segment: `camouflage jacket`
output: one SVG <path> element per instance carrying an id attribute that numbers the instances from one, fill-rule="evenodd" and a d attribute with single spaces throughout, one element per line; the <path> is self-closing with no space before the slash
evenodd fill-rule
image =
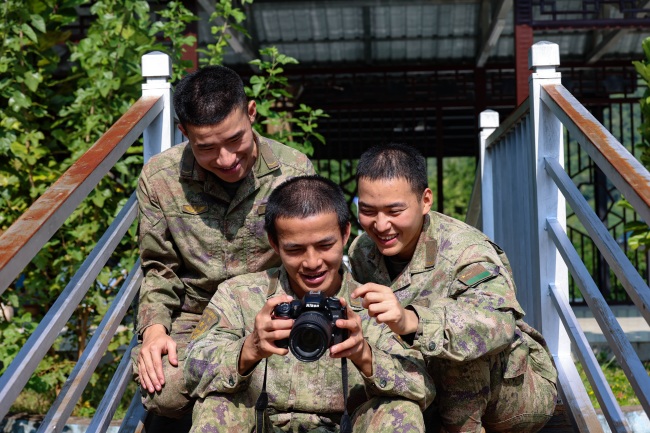
<path id="1" fill-rule="evenodd" d="M 372 282 L 391 287 L 403 306 L 411 305 L 420 318 L 420 325 L 415 342 L 425 356 L 439 357 L 457 361 L 473 360 L 487 354 L 502 351 L 514 341 L 517 328 L 516 321 L 523 317 L 524 313 L 515 296 L 516 289 L 505 254 L 480 231 L 464 223 L 439 213 L 431 211 L 425 218 L 424 226 L 411 261 L 399 276 L 391 282 L 383 257 L 369 236 L 364 234 L 355 239 L 350 249 L 350 263 L 354 278 L 361 283 Z"/>
<path id="2" fill-rule="evenodd" d="M 264 359 L 245 377 L 238 373 L 239 356 L 245 337 L 252 332 L 256 315 L 270 297 L 286 294 L 296 297 L 290 288 L 285 269 L 281 268 L 237 277 L 223 283 L 208 305 L 189 345 L 184 374 L 188 391 L 192 397 L 204 398 L 211 393 L 249 392 L 254 401 L 260 393 L 264 375 L 265 363 Z M 371 347 L 373 354 L 373 377 L 364 377 L 351 361 L 347 361 L 349 380 L 349 407 L 354 407 L 372 396 L 396 396 L 416 401 L 424 410 L 434 397 L 434 385 L 428 374 L 421 354 L 416 350 L 411 349 L 384 325 L 379 325 L 370 318 L 357 300 L 351 301 L 349 295 L 357 284 L 346 271 L 338 296 L 348 300 L 352 309 L 361 317 L 364 337 Z M 267 359 L 267 387 L 270 413 L 300 412 L 315 413 L 343 413 L 341 360 L 329 357 L 327 353 L 317 361 L 307 363 L 299 361 L 290 353 L 284 357 L 273 355 Z"/>
<path id="3" fill-rule="evenodd" d="M 255 134 L 259 152 L 254 167 L 241 184 L 232 200 L 217 180 L 216 176 L 200 167 L 196 162 L 190 146 L 186 141 L 152 158 L 142 170 L 137 191 L 139 207 L 139 240 L 141 261 L 144 277 L 140 291 L 137 331 L 140 335 L 145 328 L 154 324 L 162 324 L 170 331 L 172 318 L 180 312 L 201 313 L 221 282 L 234 276 L 266 269 L 279 265 L 279 259 L 270 246 L 263 227 L 266 200 L 274 188 L 290 177 L 315 173 L 312 164 L 305 155 L 279 143 Z"/>

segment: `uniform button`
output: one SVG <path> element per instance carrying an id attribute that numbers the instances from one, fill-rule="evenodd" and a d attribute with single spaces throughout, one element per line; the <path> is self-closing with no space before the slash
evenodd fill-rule
<path id="1" fill-rule="evenodd" d="M 234 386 L 234 382 L 235 383 L 233 378 L 232 375 L 229 379 L 229 384 L 230 386 Z"/>
<path id="2" fill-rule="evenodd" d="M 385 379 L 381 379 L 379 384 L 381 388 L 385 388 L 387 384 L 387 383 Z"/>
<path id="3" fill-rule="evenodd" d="M 430 351 L 434 351 L 436 347 L 436 346 L 435 342 L 430 342 L 428 346 L 428 348 Z"/>

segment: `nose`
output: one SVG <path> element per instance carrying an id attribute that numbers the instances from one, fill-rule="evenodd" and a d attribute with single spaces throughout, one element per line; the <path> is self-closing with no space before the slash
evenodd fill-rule
<path id="1" fill-rule="evenodd" d="M 227 168 L 231 167 L 235 164 L 236 160 L 236 154 L 231 151 L 225 146 L 221 146 L 218 151 L 217 158 L 216 156 L 215 163 L 219 168 Z"/>
<path id="2" fill-rule="evenodd" d="M 390 218 L 386 215 L 385 214 L 381 212 L 377 214 L 375 221 L 375 227 L 376 231 L 381 232 L 385 232 L 391 229 L 390 221 Z"/>
<path id="3" fill-rule="evenodd" d="M 312 270 L 318 269 L 322 265 L 322 260 L 320 256 L 316 250 L 312 249 L 308 249 L 305 254 L 302 264 L 305 269 Z"/>

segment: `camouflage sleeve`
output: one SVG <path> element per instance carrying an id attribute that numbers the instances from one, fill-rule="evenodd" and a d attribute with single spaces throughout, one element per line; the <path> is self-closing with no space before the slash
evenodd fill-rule
<path id="1" fill-rule="evenodd" d="M 139 207 L 139 243 L 141 262 L 144 277 L 140 290 L 136 332 L 140 334 L 148 327 L 154 324 L 162 324 L 169 331 L 171 327 L 171 320 L 172 312 L 180 309 L 181 303 L 180 297 L 185 286 L 176 273 L 182 262 L 169 232 L 164 214 L 159 206 L 154 190 L 149 183 L 144 170 L 140 177 L 137 190 L 137 196 Z"/>
<path id="2" fill-rule="evenodd" d="M 236 393 L 247 387 L 250 377 L 255 369 L 245 376 L 240 375 L 238 371 L 239 356 L 246 336 L 244 315 L 249 313 L 255 315 L 257 311 L 247 313 L 239 304 L 228 288 L 228 283 L 222 283 L 206 308 L 188 346 L 186 359 L 184 367 L 184 375 L 188 393 L 193 397 L 203 398 L 212 393 Z"/>
<path id="3" fill-rule="evenodd" d="M 422 355 L 419 351 L 411 348 L 404 342 L 385 325 L 378 325 L 373 319 L 363 318 L 373 323 L 366 328 L 370 335 L 366 335 L 366 339 L 370 345 L 373 355 L 373 376 L 367 377 L 360 372 L 365 384 L 366 391 L 369 397 L 376 396 L 399 397 L 409 399 L 417 403 L 424 411 L 435 398 L 435 385 L 427 372 L 427 368 Z M 373 334 L 379 334 L 375 339 Z"/>
<path id="4" fill-rule="evenodd" d="M 348 250 L 348 256 L 350 265 L 350 269 L 355 280 L 361 283 L 365 283 L 371 281 L 373 273 L 376 268 L 372 269 L 372 272 L 368 267 L 368 257 L 372 250 L 374 245 L 370 239 L 360 233 L 353 241 Z"/>
<path id="5" fill-rule="evenodd" d="M 503 265 L 492 249 L 485 245 L 476 244 L 464 249 L 452 269 L 448 283 L 448 298 L 434 299 L 427 307 L 416 305 L 409 306 L 419 315 L 420 324 L 414 344 L 427 357 L 439 357 L 457 361 L 465 361 L 478 358 L 488 353 L 493 353 L 502 350 L 512 342 L 515 330 L 515 312 L 521 310 L 515 296 L 515 288 L 511 275 Z"/>

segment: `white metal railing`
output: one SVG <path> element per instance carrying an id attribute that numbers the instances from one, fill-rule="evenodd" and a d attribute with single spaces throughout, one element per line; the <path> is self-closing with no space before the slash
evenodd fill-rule
<path id="1" fill-rule="evenodd" d="M 650 323 L 650 289 L 607 230 L 564 170 L 563 127 L 569 132 L 645 221 L 650 221 L 650 173 L 562 86 L 560 73 L 555 70 L 559 63 L 559 47 L 553 43 L 539 42 L 530 49 L 529 66 L 532 70 L 529 97 L 500 127 L 497 112 L 487 110 L 481 114 L 481 162 L 479 167 L 481 194 L 481 217 L 471 216 L 472 221 L 482 221 L 482 230 L 500 244 L 509 255 L 518 289 L 518 297 L 528 314 L 526 320 L 541 331 L 547 340 L 558 370 L 561 394 L 580 432 L 603 432 L 602 428 L 580 378 L 571 355 L 571 346 L 583 366 L 612 432 L 629 432 L 630 428 L 569 305 L 568 296 L 568 274 L 572 275 L 646 413 L 650 414 L 650 378 L 584 264 L 566 234 L 566 204 L 571 207 L 645 319 Z"/>
<path id="2" fill-rule="evenodd" d="M 126 151 L 141 135 L 144 139 L 144 160 L 171 146 L 174 141 L 173 108 L 171 102 L 171 60 L 167 54 L 154 52 L 142 56 L 142 76 L 146 80 L 142 87 L 142 97 L 0 237 L 0 294 L 6 289 Z M 42 359 L 54 342 L 137 216 L 135 192 L 123 208 L 63 291 L 0 379 L 0 419 L 4 418 Z M 38 432 L 62 432 L 69 417 L 139 289 L 142 276 L 139 259 L 128 276 L 39 428 Z M 135 343 L 135 337 L 127 349 L 89 427 L 89 432 L 106 432 L 110 422 L 131 378 L 130 352 Z M 145 415 L 137 391 L 120 431 L 134 431 Z"/>

